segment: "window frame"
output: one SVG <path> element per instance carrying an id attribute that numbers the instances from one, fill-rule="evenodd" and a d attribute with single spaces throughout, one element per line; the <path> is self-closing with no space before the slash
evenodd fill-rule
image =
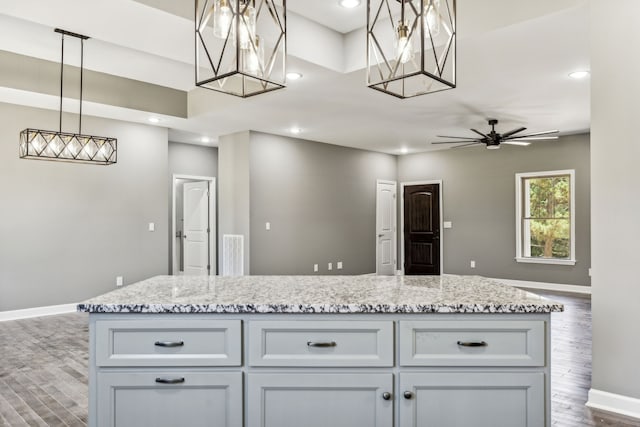
<path id="1" fill-rule="evenodd" d="M 516 173 L 515 178 L 516 230 L 516 253 L 515 260 L 520 263 L 548 264 L 563 265 L 576 265 L 575 242 L 575 169 L 568 169 L 566 170 L 560 170 L 522 173 Z M 570 179 L 570 259 L 527 257 L 523 256 L 523 232 L 524 196 L 523 179 L 530 178 L 541 178 L 568 175 Z"/>

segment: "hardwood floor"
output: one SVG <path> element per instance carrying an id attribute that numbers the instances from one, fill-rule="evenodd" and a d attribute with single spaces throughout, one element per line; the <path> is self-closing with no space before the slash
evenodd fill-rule
<path id="1" fill-rule="evenodd" d="M 87 409 L 88 335 L 86 314 L 73 313 L 62 315 L 14 321 L 0 322 L 0 426 L 85 426 L 87 422 Z M 552 313 L 552 425 L 563 427 L 640 427 L 640 421 L 588 409 L 584 405 L 591 382 L 591 306 L 589 297 L 536 292 L 564 303 L 566 308 L 565 313 Z"/>

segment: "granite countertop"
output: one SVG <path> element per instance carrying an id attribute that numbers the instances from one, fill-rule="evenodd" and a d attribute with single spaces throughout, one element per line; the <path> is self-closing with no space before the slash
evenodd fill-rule
<path id="1" fill-rule="evenodd" d="M 367 276 L 252 276 L 232 277 L 210 276 L 157 276 L 113 291 L 78 304 L 78 311 L 94 313 L 545 313 L 563 311 L 563 305 L 531 293 L 478 276 L 445 275 L 441 276 Z"/>

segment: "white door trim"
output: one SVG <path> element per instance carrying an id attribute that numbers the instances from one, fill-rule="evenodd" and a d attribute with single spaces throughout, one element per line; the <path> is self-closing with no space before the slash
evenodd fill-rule
<path id="1" fill-rule="evenodd" d="M 400 201 L 400 236 L 401 242 L 400 255 L 400 270 L 402 275 L 404 275 L 404 262 L 405 258 L 404 239 L 404 190 L 406 186 L 433 184 L 439 184 L 439 204 L 440 222 L 439 226 L 440 230 L 440 273 L 441 275 L 445 274 L 444 269 L 444 257 L 443 244 L 444 240 L 443 227 L 443 179 L 431 180 L 418 181 L 400 182 L 400 197 L 398 198 Z"/>
<path id="2" fill-rule="evenodd" d="M 175 275 L 179 268 L 176 261 L 176 247 L 175 240 L 176 228 L 175 224 L 176 210 L 176 179 L 185 179 L 197 181 L 209 181 L 209 229 L 211 230 L 209 234 L 209 255 L 210 275 L 217 275 L 216 263 L 217 259 L 216 252 L 217 245 L 216 196 L 216 177 L 176 174 L 172 174 L 172 205 L 171 228 L 172 229 L 171 238 L 174 243 L 172 246 L 172 256 L 171 260 L 172 266 L 172 273 Z"/>
<path id="3" fill-rule="evenodd" d="M 377 231 L 377 220 L 378 216 L 377 207 L 377 197 L 379 183 L 380 184 L 394 185 L 396 188 L 396 201 L 395 212 L 396 216 L 395 220 L 393 238 L 393 257 L 396 263 L 394 267 L 394 275 L 397 270 L 397 225 L 397 205 L 398 201 L 397 192 L 397 182 L 395 181 L 377 179 L 376 182 L 376 231 L 375 229 L 376 236 L 375 240 L 376 254 L 376 265 L 375 274 L 378 275 L 378 259 L 379 253 Z"/>

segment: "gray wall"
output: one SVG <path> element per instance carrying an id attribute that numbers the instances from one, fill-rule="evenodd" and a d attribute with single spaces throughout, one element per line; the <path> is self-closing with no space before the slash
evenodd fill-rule
<path id="1" fill-rule="evenodd" d="M 83 119 L 84 132 L 118 138 L 118 164 L 109 166 L 90 165 L 18 159 L 18 140 L 20 131 L 28 127 L 56 130 L 58 125 L 57 112 L 0 103 L 0 228 L 0 311 L 76 302 L 115 289 L 116 275 L 124 276 L 125 284 L 167 272 L 166 218 L 167 188 L 167 130 L 162 128 L 89 117 Z M 156 232 L 147 231 L 148 222 L 155 222 Z M 65 123 L 76 122 L 76 116 L 65 116 Z"/>
<path id="2" fill-rule="evenodd" d="M 238 234 L 244 236 L 244 271 L 246 275 L 252 273 L 250 262 L 251 234 L 250 230 L 250 183 L 249 174 L 250 132 L 246 131 L 220 137 L 218 154 L 219 158 L 218 183 L 218 249 L 218 272 L 222 275 L 222 240 L 224 234 Z"/>
<path id="3" fill-rule="evenodd" d="M 319 264 L 319 274 L 358 274 L 375 272 L 375 253 L 376 179 L 396 180 L 396 160 L 395 156 L 273 135 L 251 132 L 251 202 L 251 274 L 313 274 L 313 264 Z M 336 261 L 343 261 L 344 270 L 336 270 Z M 265 231 L 265 222 L 271 222 L 271 231 Z M 327 262 L 333 262 L 333 271 L 327 271 Z"/>
<path id="4" fill-rule="evenodd" d="M 168 147 L 168 168 L 169 172 L 168 183 L 169 194 L 168 205 L 168 264 L 169 272 L 173 274 L 173 264 L 172 260 L 173 246 L 177 241 L 172 232 L 172 203 L 173 185 L 172 180 L 174 174 L 197 176 L 217 177 L 218 173 L 218 151 L 217 147 L 209 147 L 173 142 L 169 142 Z M 177 208 L 182 205 L 182 191 L 178 191 L 181 200 L 177 200 Z M 177 215 L 178 219 L 182 217 Z"/>
<path id="5" fill-rule="evenodd" d="M 527 147 L 504 146 L 499 150 L 487 150 L 481 147 L 473 147 L 402 156 L 398 160 L 399 182 L 443 179 L 443 193 L 444 221 L 452 221 L 453 228 L 443 230 L 444 259 L 443 272 L 453 274 L 477 274 L 489 277 L 520 280 L 581 285 L 590 285 L 588 270 L 590 266 L 590 192 L 589 136 L 585 134 L 563 137 L 556 141 L 534 143 Z M 515 259 L 515 174 L 519 172 L 532 172 L 575 168 L 576 174 L 576 254 L 576 266 L 516 263 Z M 476 260 L 476 269 L 470 269 L 470 260 Z"/>
<path id="6" fill-rule="evenodd" d="M 610 2 L 591 1 L 591 105 L 591 165 L 593 173 L 592 187 L 593 279 L 592 302 L 593 324 L 593 389 L 640 399 L 640 382 L 638 328 L 640 324 L 640 280 L 638 272 L 638 243 L 640 239 L 640 198 L 638 186 L 640 182 L 640 144 L 638 140 L 638 95 L 640 91 L 640 56 L 627 47 L 640 45 L 640 27 L 636 24 L 640 11 L 640 3 L 636 0 L 619 0 L 613 8 Z M 629 410 L 638 414 L 638 401 L 627 402 Z M 626 402 L 613 399 L 612 404 L 621 406 Z M 601 22 L 617 23 L 604 29 Z"/>

